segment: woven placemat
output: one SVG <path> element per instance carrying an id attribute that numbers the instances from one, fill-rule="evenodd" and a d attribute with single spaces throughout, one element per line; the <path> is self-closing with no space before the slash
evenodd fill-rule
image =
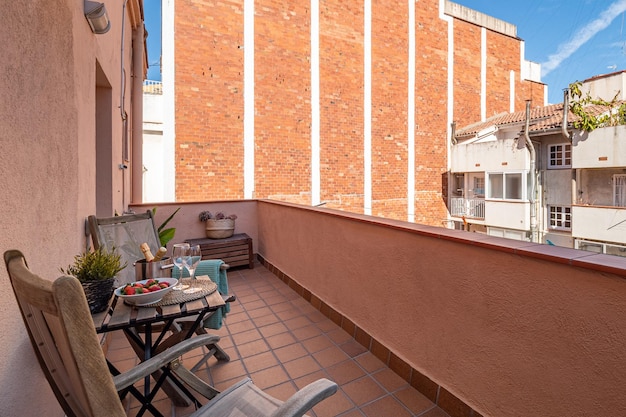
<path id="1" fill-rule="evenodd" d="M 144 307 L 153 307 L 170 305 L 183 303 L 201 298 L 214 292 L 217 290 L 217 284 L 210 280 L 186 278 L 179 280 L 179 284 L 185 287 L 181 290 L 173 289 L 164 296 L 160 301 L 150 304 L 141 306 Z"/>

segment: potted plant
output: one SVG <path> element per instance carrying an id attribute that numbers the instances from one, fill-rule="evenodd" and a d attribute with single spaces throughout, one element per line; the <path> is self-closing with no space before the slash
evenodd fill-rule
<path id="1" fill-rule="evenodd" d="M 204 221 L 206 225 L 206 234 L 207 238 L 215 239 L 219 239 L 231 237 L 233 235 L 235 227 L 235 221 L 237 218 L 236 214 L 226 215 L 222 212 L 218 212 L 214 214 L 209 211 L 202 211 L 199 215 L 200 221 Z"/>
<path id="2" fill-rule="evenodd" d="M 108 303 L 114 290 L 114 283 L 116 275 L 126 267 L 126 263 L 122 264 L 121 255 L 114 249 L 110 252 L 101 246 L 98 250 L 92 251 L 87 251 L 74 257 L 74 262 L 65 269 L 60 268 L 62 273 L 76 277 L 82 284 L 89 306 L 91 313 L 97 313 L 103 311 L 108 307 Z"/>
<path id="3" fill-rule="evenodd" d="M 159 238 L 161 246 L 166 247 L 167 243 L 172 240 L 175 234 L 176 228 L 165 228 L 166 226 L 172 219 L 177 213 L 181 209 L 179 207 L 159 226 L 157 230 L 159 235 Z M 153 218 L 156 214 L 157 208 L 155 206 L 152 210 Z"/>

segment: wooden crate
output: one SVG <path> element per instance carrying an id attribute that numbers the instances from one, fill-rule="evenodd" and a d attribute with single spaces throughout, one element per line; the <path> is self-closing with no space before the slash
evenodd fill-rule
<path id="1" fill-rule="evenodd" d="M 245 233 L 235 234 L 229 238 L 217 239 L 202 238 L 196 239 L 189 239 L 185 241 L 191 245 L 200 245 L 202 255 L 202 259 L 220 259 L 232 267 L 247 265 L 250 269 L 254 266 L 252 239 Z"/>

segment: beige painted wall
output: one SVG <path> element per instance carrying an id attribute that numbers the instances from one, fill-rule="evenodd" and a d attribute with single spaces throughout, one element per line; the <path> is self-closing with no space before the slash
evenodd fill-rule
<path id="1" fill-rule="evenodd" d="M 228 215 L 234 214 L 238 216 L 235 222 L 235 233 L 245 233 L 253 239 L 253 246 L 255 254 L 258 240 L 257 219 L 257 200 L 240 200 L 238 201 L 220 201 L 196 203 L 160 203 L 134 204 L 130 207 L 137 213 L 144 212 L 158 206 L 155 216 L 155 224 L 158 228 L 177 208 L 181 209 L 166 226 L 176 228 L 175 238 L 167 246 L 168 254 L 171 255 L 172 244 L 181 242 L 186 239 L 206 237 L 205 230 L 205 223 L 200 221 L 198 217 L 200 212 L 206 210 L 215 213 L 221 211 Z"/>
<path id="2" fill-rule="evenodd" d="M 96 201 L 95 107 L 96 77 L 96 61 L 100 62 L 104 75 L 110 84 L 112 101 L 109 108 L 112 155 L 121 156 L 121 123 L 119 115 L 120 57 L 122 8 L 119 1 L 104 0 L 113 26 L 107 35 L 93 35 L 83 15 L 83 0 L 62 0 L 51 2 L 38 0 L 25 2 L 3 2 L 0 17 L 0 38 L 2 42 L 2 58 L 0 62 L 0 171 L 0 192 L 2 199 L 0 206 L 0 252 L 14 248 L 23 251 L 31 269 L 43 277 L 53 279 L 60 275 L 59 267 L 67 265 L 85 246 L 84 219 L 95 211 Z M 3 393 L 0 402 L 0 416 L 21 416 L 32 415 L 59 416 L 63 415 L 37 364 L 9 284 L 6 271 L 3 266 L 0 270 L 0 281 L 4 290 L 0 295 L 0 385 Z M 121 172 L 114 170 L 109 182 L 113 197 L 111 206 L 121 212 L 130 195 Z M 127 20 L 125 39 L 126 54 L 130 56 L 132 30 Z M 128 90 L 132 86 L 130 60 L 125 61 Z M 117 167 L 119 159 L 106 162 Z M 130 115 L 130 93 L 126 104 Z"/>
<path id="3" fill-rule="evenodd" d="M 563 248 L 496 238 L 472 233 L 380 220 L 392 227 L 382 227 L 366 216 L 353 215 L 326 209 L 312 209 L 260 201 L 258 206 L 259 224 L 259 253 L 278 268 L 386 346 L 397 355 L 485 416 L 512 417 L 537 415 L 572 416 L 626 415 L 623 388 L 626 384 L 626 329 L 623 324 L 626 313 L 626 259 Z M 575 261 L 596 262 L 622 269 L 623 276 L 570 266 Z"/>

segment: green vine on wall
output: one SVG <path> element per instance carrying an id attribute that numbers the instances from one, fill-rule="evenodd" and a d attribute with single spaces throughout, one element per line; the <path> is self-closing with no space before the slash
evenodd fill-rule
<path id="1" fill-rule="evenodd" d="M 573 122 L 573 126 L 577 129 L 589 132 L 602 127 L 623 125 L 626 124 L 626 104 L 618 101 L 619 91 L 610 102 L 599 98 L 593 99 L 588 92 L 584 97 L 581 90 L 582 83 L 578 81 L 569 85 L 569 89 L 572 100 L 569 105 L 569 109 L 573 114 L 578 115 L 580 119 Z M 591 114 L 584 109 L 589 105 L 597 105 L 606 108 L 606 111 L 598 115 Z"/>

